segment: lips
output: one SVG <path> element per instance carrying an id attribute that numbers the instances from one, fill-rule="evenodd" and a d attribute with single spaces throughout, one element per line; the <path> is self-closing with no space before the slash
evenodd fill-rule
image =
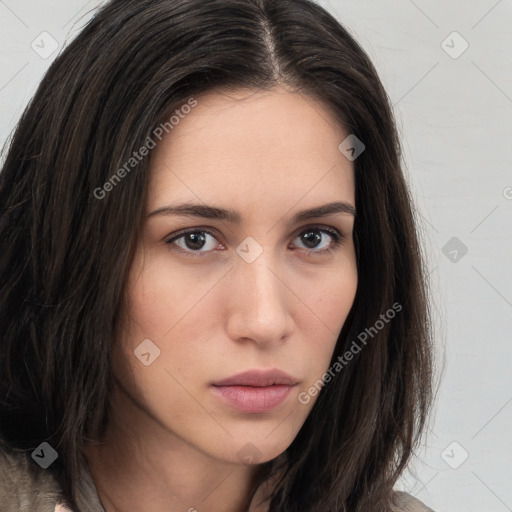
<path id="1" fill-rule="evenodd" d="M 241 412 L 248 413 L 261 413 L 270 411 L 283 403 L 290 394 L 291 390 L 299 381 L 283 371 L 274 369 L 265 371 L 257 370 L 252 370 L 245 372 L 217 381 L 212 384 L 211 388 L 214 394 L 223 402 L 233 408 Z"/>
<path id="2" fill-rule="evenodd" d="M 281 370 L 274 369 L 272 370 L 249 370 L 213 383 L 214 386 L 248 386 L 263 387 L 275 385 L 283 385 L 292 386 L 298 383 L 298 380 Z"/>

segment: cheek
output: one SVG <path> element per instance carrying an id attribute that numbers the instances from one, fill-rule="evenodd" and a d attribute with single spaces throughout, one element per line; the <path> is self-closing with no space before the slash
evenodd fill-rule
<path id="1" fill-rule="evenodd" d="M 205 355 L 204 333 L 202 331 L 205 319 L 216 315 L 209 315 L 201 298 L 205 293 L 204 286 L 199 286 L 196 278 L 189 273 L 178 270 L 167 262 L 164 255 L 145 258 L 143 271 L 138 273 L 133 271 L 128 282 L 126 300 L 127 317 L 122 336 L 122 353 L 118 350 L 118 356 L 129 364 L 141 379 L 141 385 L 151 384 L 150 378 L 144 370 L 151 369 L 154 374 L 168 371 L 187 383 L 194 373 L 189 370 L 197 365 L 197 359 Z M 143 367 L 134 356 L 134 351 L 146 338 L 152 341 L 160 351 L 159 355 L 149 367 Z M 163 377 L 165 381 L 172 381 L 172 377 L 167 372 Z M 134 264 L 133 269 L 140 268 L 140 259 Z"/>
<path id="2" fill-rule="evenodd" d="M 330 271 L 326 271 L 321 280 L 317 281 L 317 286 L 309 286 L 309 292 L 305 297 L 305 303 L 310 309 L 310 315 L 317 319 L 315 323 L 321 325 L 322 332 L 329 333 L 337 337 L 353 304 L 357 289 L 358 279 L 356 266 L 351 262 L 341 269 L 333 269 Z"/>
<path id="3" fill-rule="evenodd" d="M 358 282 L 356 264 L 351 262 L 341 270 L 337 269 L 325 274 L 325 278 L 315 289 L 310 288 L 310 292 L 303 300 L 308 307 L 304 309 L 308 314 L 300 322 L 300 329 L 306 334 L 305 339 L 309 341 L 306 350 L 311 362 L 312 375 L 317 378 L 325 371 L 329 364 L 340 332 L 346 320 L 354 301 Z"/>
<path id="4" fill-rule="evenodd" d="M 129 289 L 129 300 L 126 304 L 128 312 L 126 323 L 119 340 L 113 348 L 112 361 L 114 374 L 122 386 L 141 407 L 154 412 L 172 410 L 175 422 L 185 420 L 181 416 L 195 407 L 187 397 L 184 388 L 191 388 L 195 383 L 195 372 L 190 369 L 197 367 L 197 360 L 201 351 L 196 342 L 199 338 L 197 330 L 199 323 L 195 321 L 191 323 L 188 316 L 184 316 L 188 308 L 176 291 L 175 282 L 165 279 L 153 279 L 150 272 L 145 272 Z M 143 342 L 149 347 L 151 363 L 147 366 L 136 356 L 142 352 L 139 348 Z M 158 356 L 153 359 L 153 349 Z"/>
<path id="5" fill-rule="evenodd" d="M 198 300 L 200 296 L 197 282 L 190 273 L 181 271 L 167 261 L 164 247 L 155 255 L 145 256 L 143 272 L 132 272 L 127 289 L 127 306 L 132 326 L 135 325 L 145 336 L 160 339 L 171 332 Z M 137 261 L 133 268 L 140 268 L 140 260 Z"/>

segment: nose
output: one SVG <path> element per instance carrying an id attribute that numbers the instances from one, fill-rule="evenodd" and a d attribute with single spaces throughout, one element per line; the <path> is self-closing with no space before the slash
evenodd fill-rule
<path id="1" fill-rule="evenodd" d="M 277 265 L 271 257 L 270 251 L 264 251 L 255 261 L 248 263 L 241 258 L 237 260 L 228 278 L 230 282 L 229 289 L 227 330 L 230 338 L 236 341 L 245 341 L 249 340 L 261 346 L 266 346 L 283 342 L 291 333 L 294 325 L 292 311 L 294 296 L 285 278 L 283 269 Z"/>

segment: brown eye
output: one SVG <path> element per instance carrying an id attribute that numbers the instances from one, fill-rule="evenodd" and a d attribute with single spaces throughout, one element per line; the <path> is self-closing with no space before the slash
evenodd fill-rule
<path id="1" fill-rule="evenodd" d="M 343 237 L 339 232 L 329 229 L 314 227 L 303 231 L 296 237 L 304 247 L 303 248 L 309 253 L 315 253 L 322 254 L 330 252 L 336 249 L 342 241 Z"/>
<path id="2" fill-rule="evenodd" d="M 196 230 L 198 229 L 180 233 L 166 242 L 169 246 L 174 245 L 180 248 L 182 252 L 193 255 L 201 255 L 209 253 L 217 246 L 211 240 L 216 240 L 212 233 L 204 230 Z M 205 248 L 206 246 L 206 250 L 202 250 Z"/>
<path id="3" fill-rule="evenodd" d="M 219 244 L 216 238 L 210 231 L 195 228 L 191 230 L 181 232 L 165 242 L 166 244 L 184 254 L 192 256 L 201 256 L 210 254 L 218 245 L 222 248 L 222 244 Z M 343 242 L 343 237 L 337 230 L 318 227 L 311 227 L 301 232 L 294 240 L 298 239 L 303 249 L 310 254 L 325 254 L 335 250 Z M 214 242 L 217 241 L 217 246 Z"/>

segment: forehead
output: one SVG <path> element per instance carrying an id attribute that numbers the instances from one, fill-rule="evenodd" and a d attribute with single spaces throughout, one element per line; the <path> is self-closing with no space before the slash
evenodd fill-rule
<path id="1" fill-rule="evenodd" d="M 324 104 L 307 95 L 277 89 L 273 91 L 244 90 L 225 92 L 212 91 L 196 98 L 198 104 L 186 115 L 180 116 L 179 123 L 158 143 L 151 156 L 151 170 L 148 203 L 148 209 L 158 207 L 170 200 L 191 200 L 229 204 L 238 209 L 287 207 L 300 200 L 303 206 L 329 200 L 343 200 L 354 204 L 354 185 L 353 164 L 337 149 L 348 134 Z"/>

